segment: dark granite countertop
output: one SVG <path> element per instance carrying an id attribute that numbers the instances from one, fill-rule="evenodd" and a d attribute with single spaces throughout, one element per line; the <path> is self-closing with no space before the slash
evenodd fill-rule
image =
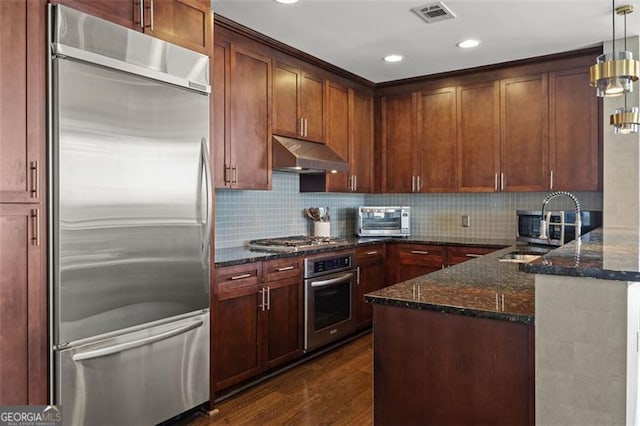
<path id="1" fill-rule="evenodd" d="M 428 244 L 488 247 L 504 247 L 514 245 L 514 240 L 494 239 L 462 238 L 436 237 L 423 235 L 414 235 L 410 237 L 404 238 L 344 237 L 347 243 L 339 246 L 321 247 L 293 252 L 274 252 L 252 249 L 247 246 L 218 249 L 215 250 L 214 257 L 215 266 L 220 267 L 229 266 L 260 261 L 326 252 L 354 248 L 362 246 L 383 243 L 405 243 Z"/>
<path id="2" fill-rule="evenodd" d="M 518 264 L 498 261 L 500 257 L 516 248 L 515 244 L 490 254 L 429 274 L 419 277 L 376 291 L 365 296 L 366 302 L 470 316 L 503 320 L 528 324 L 533 324 L 535 311 L 534 300 L 534 276 L 523 272 Z"/>
<path id="3" fill-rule="evenodd" d="M 530 273 L 540 274 L 595 278 L 600 279 L 628 281 L 640 281 L 640 239 L 637 231 L 621 228 L 600 228 L 582 236 L 578 241 L 571 242 L 549 253 L 542 258 L 523 266 L 523 270 Z"/>

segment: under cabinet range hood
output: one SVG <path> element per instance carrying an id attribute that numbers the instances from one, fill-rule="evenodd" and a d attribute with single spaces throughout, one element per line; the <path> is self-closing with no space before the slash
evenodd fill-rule
<path id="1" fill-rule="evenodd" d="M 303 174 L 321 174 L 328 173 L 347 172 L 349 167 L 348 163 L 324 144 L 306 141 L 292 138 L 274 135 L 272 150 L 273 170 L 280 171 L 293 172 Z"/>

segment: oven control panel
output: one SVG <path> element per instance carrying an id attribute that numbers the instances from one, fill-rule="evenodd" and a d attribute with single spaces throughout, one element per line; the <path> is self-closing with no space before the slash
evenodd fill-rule
<path id="1" fill-rule="evenodd" d="M 304 263 L 305 265 L 304 276 L 307 278 L 319 276 L 334 272 L 337 272 L 353 268 L 355 256 L 353 253 L 346 253 L 346 254 L 326 256 L 327 257 L 313 258 L 307 258 Z"/>

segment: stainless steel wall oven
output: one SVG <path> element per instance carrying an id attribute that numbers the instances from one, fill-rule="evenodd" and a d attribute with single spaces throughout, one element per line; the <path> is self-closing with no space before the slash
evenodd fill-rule
<path id="1" fill-rule="evenodd" d="M 305 304 L 304 317 L 305 321 L 304 350 L 308 351 L 352 333 L 355 331 L 355 293 L 357 281 L 357 271 L 354 252 L 342 252 L 309 257 L 304 260 L 304 286 Z"/>

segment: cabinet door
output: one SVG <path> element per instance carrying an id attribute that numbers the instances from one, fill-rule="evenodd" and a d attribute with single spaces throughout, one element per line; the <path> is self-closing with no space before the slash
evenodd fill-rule
<path id="1" fill-rule="evenodd" d="M 326 133 L 326 142 L 329 147 L 345 161 L 349 162 L 349 97 L 348 90 L 332 82 L 328 82 L 326 93 L 327 118 Z M 349 172 L 345 173 L 327 174 L 326 179 L 326 187 L 327 191 L 340 192 L 346 192 L 349 190 L 348 183 Z"/>
<path id="2" fill-rule="evenodd" d="M 381 101 L 382 123 L 381 133 L 383 165 L 382 187 L 384 192 L 396 193 L 401 192 L 413 192 L 415 161 L 415 128 L 413 119 L 415 108 L 414 98 L 409 95 L 401 97 L 383 97 Z"/>
<path id="3" fill-rule="evenodd" d="M 300 71 L 296 69 L 280 63 L 276 63 L 273 68 L 273 133 L 280 135 L 294 137 L 302 137 L 299 117 L 300 116 L 299 105 L 299 91 L 301 84 L 301 80 Z"/>
<path id="4" fill-rule="evenodd" d="M 215 383 L 215 390 L 223 389 L 247 379 L 259 373 L 261 369 L 262 355 L 260 349 L 262 342 L 260 331 L 259 282 L 261 275 L 261 263 L 250 264 L 219 268 L 215 272 L 214 297 L 214 303 L 212 307 L 213 326 L 212 357 L 212 377 Z"/>
<path id="5" fill-rule="evenodd" d="M 143 0 L 53 0 L 50 2 L 66 5 L 75 9 L 98 17 L 135 30 L 141 31 L 140 12 L 145 5 L 139 2 Z"/>
<path id="6" fill-rule="evenodd" d="M 498 177 L 500 169 L 499 87 L 497 81 L 458 87 L 457 97 L 458 114 L 457 133 L 457 148 L 458 189 L 462 192 L 490 192 L 498 190 Z"/>
<path id="7" fill-rule="evenodd" d="M 3 53 L 0 62 L 0 202 L 37 202 L 41 200 L 45 172 L 44 167 L 45 126 L 46 36 L 45 1 L 0 1 L 0 47 Z"/>
<path id="8" fill-rule="evenodd" d="M 357 250 L 356 254 L 359 271 L 357 286 L 356 318 L 358 328 L 365 328 L 370 326 L 372 321 L 372 304 L 364 302 L 364 296 L 369 293 L 378 289 L 385 287 L 385 252 L 383 244 L 374 246 L 368 246 Z"/>
<path id="9" fill-rule="evenodd" d="M 213 34 L 213 19 L 210 2 L 206 0 L 145 0 L 145 27 L 144 32 L 150 35 L 204 54 L 210 57 L 211 53 Z"/>
<path id="10" fill-rule="evenodd" d="M 43 242 L 40 237 L 42 231 L 43 211 L 37 205 L 13 204 L 0 204 L 0 338 L 3 342 L 0 346 L 0 405 L 11 405 L 44 404 L 47 397 L 47 379 L 46 300 L 46 287 L 42 271 L 43 259 Z"/>
<path id="11" fill-rule="evenodd" d="M 501 133 L 502 163 L 500 181 L 500 189 L 507 191 L 542 191 L 548 188 L 548 97 L 547 73 L 530 76 L 500 80 Z"/>
<path id="12" fill-rule="evenodd" d="M 216 40 L 213 50 L 213 60 L 211 65 L 212 83 L 212 91 L 211 95 L 212 105 L 212 112 L 211 129 L 213 156 L 212 154 L 214 185 L 217 188 L 223 188 L 231 185 L 230 155 L 230 52 L 231 48 L 229 43 L 221 40 Z"/>
<path id="13" fill-rule="evenodd" d="M 417 151 L 417 157 L 420 161 L 419 174 L 420 180 L 417 184 L 419 192 L 455 192 L 456 185 L 456 90 L 454 87 L 431 92 L 423 92 L 418 94 L 417 123 L 417 135 L 416 139 Z"/>
<path id="14" fill-rule="evenodd" d="M 272 368 L 296 357 L 302 353 L 302 278 L 299 276 L 276 281 L 266 282 L 262 291 L 266 291 L 266 298 L 269 304 L 264 312 L 266 317 L 264 323 L 263 331 L 264 335 L 264 356 L 266 368 Z"/>
<path id="15" fill-rule="evenodd" d="M 271 102 L 271 59 L 233 45 L 231 49 L 230 78 L 230 123 L 231 171 L 233 183 L 233 187 L 243 189 L 271 189 L 272 160 L 271 153 L 271 124 L 270 120 Z"/>
<path id="16" fill-rule="evenodd" d="M 373 193 L 374 179 L 373 171 L 374 166 L 373 98 L 369 95 L 363 95 L 351 90 L 350 95 L 349 125 L 350 129 L 349 133 L 350 137 L 350 151 L 349 156 L 352 191 L 362 193 Z"/>
<path id="17" fill-rule="evenodd" d="M 599 127 L 602 120 L 598 114 L 598 100 L 589 84 L 589 70 L 584 68 L 549 73 L 549 124 L 551 184 L 550 190 L 600 190 L 602 183 L 602 174 L 601 147 L 599 143 Z"/>
<path id="18" fill-rule="evenodd" d="M 325 142 L 324 128 L 325 114 L 326 114 L 324 102 L 324 83 L 322 79 L 313 75 L 304 72 L 302 76 L 300 105 L 301 115 L 305 121 L 304 138 L 308 140 L 321 143 Z"/>

